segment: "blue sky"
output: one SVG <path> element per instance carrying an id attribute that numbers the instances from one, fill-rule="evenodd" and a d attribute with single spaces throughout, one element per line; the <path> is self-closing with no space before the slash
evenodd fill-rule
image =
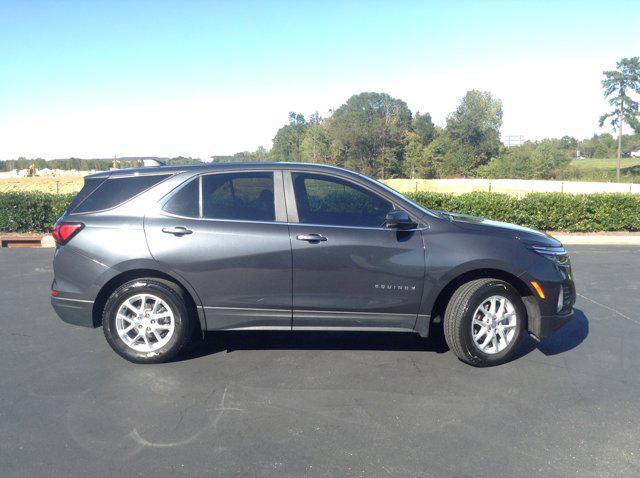
<path id="1" fill-rule="evenodd" d="M 308 115 L 317 109 L 323 115 L 360 91 L 384 91 L 405 100 L 413 111 L 429 111 L 440 125 L 469 88 L 486 89 L 504 101 L 504 133 L 534 138 L 563 135 L 588 136 L 597 131 L 597 118 L 606 108 L 599 85 L 602 70 L 612 68 L 621 57 L 640 55 L 640 2 L 291 2 L 117 1 L 49 2 L 0 0 L 0 160 L 24 155 L 50 158 L 71 156 L 96 157 L 185 154 L 202 157 L 270 146 L 271 139 L 291 109 Z"/>

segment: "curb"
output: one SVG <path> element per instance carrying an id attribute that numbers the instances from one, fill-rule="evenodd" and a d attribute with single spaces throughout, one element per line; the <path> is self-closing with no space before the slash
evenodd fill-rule
<path id="1" fill-rule="evenodd" d="M 44 248 L 55 248 L 56 244 L 55 245 L 55 240 L 51 234 L 47 234 L 42 237 L 41 242 L 41 247 Z"/>
<path id="2" fill-rule="evenodd" d="M 18 234 L 8 234 L 4 235 L 0 234 L 0 248 L 54 248 L 56 244 L 52 234 L 42 234 L 28 233 L 22 234 L 16 233 Z"/>
<path id="3" fill-rule="evenodd" d="M 554 234 L 550 233 L 553 237 L 561 242 L 565 245 L 640 245 L 640 235 L 587 235 L 572 235 Z"/>

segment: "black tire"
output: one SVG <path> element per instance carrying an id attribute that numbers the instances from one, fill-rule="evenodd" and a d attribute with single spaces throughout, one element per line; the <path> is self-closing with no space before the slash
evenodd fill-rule
<path id="1" fill-rule="evenodd" d="M 193 335 L 193 320 L 190 319 L 185 299 L 181 293 L 176 288 L 172 287 L 161 281 L 143 278 L 133 280 L 122 285 L 113 292 L 105 304 L 102 317 L 103 331 L 107 341 L 113 350 L 128 361 L 136 363 L 160 363 L 168 361 L 177 356 L 185 347 Z M 143 352 L 137 351 L 127 345 L 118 335 L 115 322 L 118 310 L 124 301 L 131 297 L 142 293 L 152 294 L 163 300 L 170 308 L 174 318 L 174 330 L 173 334 L 167 343 L 159 349 L 152 352 Z"/>
<path id="2" fill-rule="evenodd" d="M 509 361 L 514 355 L 521 341 L 527 325 L 526 309 L 519 293 L 509 283 L 496 279 L 488 278 L 474 280 L 460 286 L 453 294 L 446 308 L 444 319 L 444 329 L 445 339 L 449 347 L 457 356 L 462 361 L 474 366 L 481 367 L 498 365 Z M 495 295 L 500 295 L 507 298 L 513 305 L 516 312 L 516 324 L 515 335 L 505 349 L 497 353 L 484 353 L 473 340 L 471 329 L 473 315 L 478 307 L 488 298 Z"/>

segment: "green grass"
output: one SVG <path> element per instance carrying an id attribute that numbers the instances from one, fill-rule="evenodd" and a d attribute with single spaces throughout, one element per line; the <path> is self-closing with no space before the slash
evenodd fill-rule
<path id="1" fill-rule="evenodd" d="M 573 160 L 571 163 L 571 167 L 575 167 L 576 169 L 587 170 L 606 170 L 611 169 L 615 171 L 616 165 L 616 158 L 608 158 L 606 159 L 593 159 Z M 640 165 L 640 158 L 621 158 L 621 169 L 629 168 Z"/>
<path id="2" fill-rule="evenodd" d="M 591 181 L 616 182 L 616 158 L 607 158 L 605 159 L 595 159 L 573 160 L 568 168 L 564 171 L 560 172 L 557 179 L 566 180 Z M 620 182 L 633 183 L 640 183 L 640 158 L 621 158 L 621 173 Z"/>

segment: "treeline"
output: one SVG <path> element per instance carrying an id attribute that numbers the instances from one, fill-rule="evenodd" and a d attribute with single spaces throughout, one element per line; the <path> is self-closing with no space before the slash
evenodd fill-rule
<path id="1" fill-rule="evenodd" d="M 507 148 L 501 143 L 502 103 L 488 92 L 470 90 L 462 99 L 458 107 L 449 114 L 443 127 L 435 126 L 429 113 L 412 113 L 405 102 L 384 93 L 362 93 L 352 96 L 326 119 L 315 113 L 308 118 L 292 111 L 289 115 L 289 121 L 276 132 L 271 150 L 260 147 L 256 151 L 239 153 L 233 156 L 213 158 L 222 161 L 300 161 L 341 166 L 378 178 L 408 177 L 414 178 L 468 177 L 547 179 L 570 176 L 575 173 L 568 170 L 570 161 L 579 153 L 582 158 L 610 158 L 616 155 L 617 142 L 610 134 L 595 135 L 591 138 L 582 140 L 567 136 L 539 141 L 528 141 L 520 146 Z M 624 136 L 622 142 L 623 154 L 640 148 L 640 134 Z"/>
<path id="2" fill-rule="evenodd" d="M 114 165 L 114 159 L 101 158 L 99 159 L 88 159 L 74 158 L 46 160 L 41 158 L 28 159 L 21 157 L 16 160 L 12 160 L 0 161 L 0 170 L 5 171 L 28 169 L 33 164 L 39 170 L 45 169 L 74 170 L 80 170 L 84 171 L 91 170 L 101 171 L 111 169 Z M 149 159 L 150 158 L 127 157 L 122 158 L 115 158 L 115 165 L 118 169 L 143 166 L 143 159 Z M 172 158 L 151 158 L 157 159 L 167 164 L 188 164 L 200 162 L 200 159 L 180 156 Z"/>
<path id="3" fill-rule="evenodd" d="M 539 179 L 610 179 L 606 177 L 596 177 L 592 171 L 578 170 L 569 166 L 578 153 L 585 158 L 613 158 L 617 152 L 617 142 L 611 134 L 601 134 L 582 140 L 567 136 L 561 138 L 526 142 L 519 146 L 507 148 L 499 139 L 503 113 L 501 101 L 487 92 L 472 90 L 466 93 L 455 110 L 448 115 L 443 126 L 434 125 L 430 113 L 412 112 L 404 101 L 384 93 L 368 92 L 356 94 L 325 118 L 316 113 L 307 118 L 303 114 L 291 112 L 287 123 L 276 132 L 270 149 L 261 147 L 254 151 L 241 152 L 231 156 L 213 156 L 209 159 L 215 162 L 246 161 L 281 161 L 319 163 L 341 166 L 377 178 L 407 177 L 412 178 L 473 177 Z M 89 170 L 106 170 L 113 166 L 113 159 L 83 159 L 75 158 L 51 160 L 18 158 L 20 159 L 0 162 L 0 170 L 27 169 L 32 163 L 38 168 Z M 640 134 L 622 136 L 622 155 L 640 149 Z M 142 158 L 118 158 L 117 168 L 142 166 Z M 169 164 L 199 163 L 197 158 L 179 156 L 175 158 L 157 158 Z M 632 176 L 638 171 L 628 171 Z"/>

